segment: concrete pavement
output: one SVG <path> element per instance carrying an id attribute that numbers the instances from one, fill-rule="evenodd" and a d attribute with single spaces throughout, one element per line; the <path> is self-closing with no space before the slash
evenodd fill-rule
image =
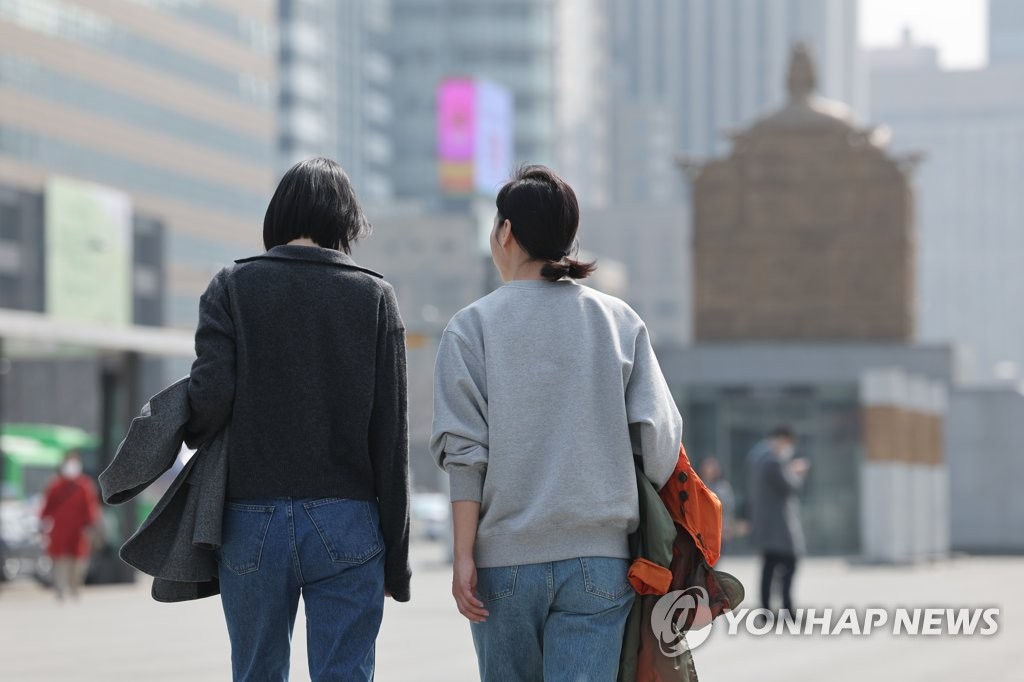
<path id="1" fill-rule="evenodd" d="M 902 681 L 984 680 L 995 682 L 1021 679 L 1023 628 L 1020 612 L 1024 604 L 1024 557 L 1007 558 L 963 558 L 919 568 L 853 567 L 837 559 L 810 559 L 800 565 L 796 591 L 798 606 L 840 609 L 846 607 L 928 607 L 947 606 L 1000 607 L 999 632 L 991 637 L 892 636 L 889 627 L 876 630 L 870 637 L 836 636 L 750 635 L 742 624 L 731 637 L 720 619 L 709 640 L 695 651 L 697 669 L 703 681 L 757 679 L 761 682 L 897 680 Z M 148 597 L 149 581 L 143 578 L 133 586 L 89 588 L 80 604 L 57 604 L 50 594 L 24 582 L 0 591 L 0 680 L 6 682 L 130 680 L 184 680 L 199 682 L 230 679 L 227 637 L 217 599 L 174 605 L 157 604 Z M 388 602 L 378 648 L 378 679 L 386 682 L 476 680 L 476 668 L 468 626 L 455 609 L 449 594 L 450 575 L 439 546 L 422 544 L 414 547 L 413 601 L 407 605 Z M 725 558 L 720 567 L 737 575 L 748 588 L 748 606 L 754 607 L 756 561 Z M 308 679 L 305 655 L 303 616 L 300 611 L 293 646 L 293 680 Z"/>

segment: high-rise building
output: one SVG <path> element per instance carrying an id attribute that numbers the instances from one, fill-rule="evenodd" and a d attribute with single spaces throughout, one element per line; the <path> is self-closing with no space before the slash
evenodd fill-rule
<path id="1" fill-rule="evenodd" d="M 197 320 L 198 300 L 217 268 L 257 249 L 260 243 L 259 223 L 269 196 L 274 161 L 276 70 L 276 7 L 269 1 L 240 3 L 92 2 L 69 0 L 5 0 L 0 3 L 0 305 L 74 324 L 118 326 L 133 324 L 192 328 Z M 44 420 L 62 419 L 95 429 L 96 394 L 78 394 L 81 417 L 68 417 L 55 407 L 35 417 Z M 28 418 L 31 414 L 11 415 L 10 409 L 30 409 L 33 402 L 24 394 L 15 406 L 6 400 L 7 418 Z M 73 393 L 71 386 L 49 379 L 61 391 Z M 167 375 L 180 374 L 179 368 L 167 368 Z"/>
<path id="2" fill-rule="evenodd" d="M 881 67 L 871 70 L 871 117 L 891 128 L 893 150 L 922 153 L 924 157 L 917 174 L 919 238 L 917 288 L 918 335 L 921 341 L 951 343 L 966 347 L 974 358 L 974 374 L 980 379 L 1018 376 L 1024 365 L 1024 319 L 1016 313 L 1024 296 L 1024 270 L 1019 266 L 1024 258 L 1024 193 L 1024 111 L 1024 63 L 1001 62 L 982 69 L 966 71 L 944 71 L 930 66 L 911 70 Z"/>
<path id="3" fill-rule="evenodd" d="M 388 52 L 392 61 L 392 127 L 394 192 L 397 197 L 436 200 L 441 196 L 437 144 L 437 93 L 440 82 L 449 77 L 478 78 L 508 89 L 512 93 L 514 109 L 514 161 L 556 164 L 556 3 L 549 0 L 392 0 Z"/>
<path id="4" fill-rule="evenodd" d="M 636 0 L 629 3 L 603 0 L 609 20 L 613 68 L 608 75 L 611 82 L 611 141 L 609 192 L 613 202 L 673 202 L 685 199 L 685 188 L 672 162 L 677 153 L 706 159 L 727 151 L 727 131 L 741 127 L 764 111 L 786 101 L 781 80 L 792 44 L 802 42 L 809 46 L 819 66 L 821 93 L 847 103 L 856 111 L 864 110 L 866 85 L 857 40 L 857 0 Z"/>
<path id="5" fill-rule="evenodd" d="M 989 0 L 988 35 L 988 60 L 990 65 L 995 65 L 1024 62 L 1024 4 L 1017 0 Z"/>
<path id="6" fill-rule="evenodd" d="M 279 170 L 283 170 L 296 161 L 314 156 L 326 156 L 338 160 L 349 175 L 360 197 L 381 202 L 391 197 L 392 191 L 391 177 L 392 147 L 390 136 L 392 117 L 389 88 L 391 77 L 390 61 L 383 47 L 385 35 L 389 29 L 388 0 L 277 0 L 280 25 Z"/>

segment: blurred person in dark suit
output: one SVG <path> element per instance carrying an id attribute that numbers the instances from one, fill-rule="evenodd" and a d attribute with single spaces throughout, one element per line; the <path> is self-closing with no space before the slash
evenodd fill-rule
<path id="1" fill-rule="evenodd" d="M 780 426 L 753 448 L 748 456 L 748 508 L 751 525 L 751 545 L 763 555 L 761 583 L 761 602 L 765 609 L 771 609 L 771 594 L 775 578 L 779 578 L 783 608 L 793 615 L 792 586 L 799 556 L 805 554 L 805 542 L 800 515 L 798 494 L 803 487 L 809 467 L 808 460 L 795 458 L 796 435 L 790 426 Z"/>

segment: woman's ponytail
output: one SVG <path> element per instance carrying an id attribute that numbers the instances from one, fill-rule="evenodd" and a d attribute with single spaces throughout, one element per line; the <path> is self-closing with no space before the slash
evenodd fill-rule
<path id="1" fill-rule="evenodd" d="M 567 257 L 565 257 L 558 261 L 550 261 L 543 266 L 541 272 L 542 277 L 550 281 L 556 281 L 564 277 L 568 277 L 572 279 L 583 279 L 591 275 L 596 269 L 596 263 L 592 262 L 588 263 Z"/>

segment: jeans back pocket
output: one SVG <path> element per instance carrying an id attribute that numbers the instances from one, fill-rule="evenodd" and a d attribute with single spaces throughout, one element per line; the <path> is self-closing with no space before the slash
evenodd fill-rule
<path id="1" fill-rule="evenodd" d="M 589 593 L 616 602 L 633 589 L 628 580 L 627 575 L 630 562 L 625 559 L 606 557 L 583 557 L 579 559 L 581 564 L 585 589 Z"/>
<path id="2" fill-rule="evenodd" d="M 222 545 L 219 551 L 219 557 L 222 564 L 238 575 L 244 575 L 258 570 L 266 537 L 275 508 L 271 506 L 227 502 L 225 506 L 222 531 Z"/>
<path id="3" fill-rule="evenodd" d="M 481 568 L 477 568 L 477 596 L 483 601 L 488 602 L 512 596 L 514 592 L 518 570 L 518 566 L 508 566 Z"/>
<path id="4" fill-rule="evenodd" d="M 383 550 L 379 527 L 379 514 L 376 504 L 368 501 L 337 498 L 326 498 L 303 503 L 305 512 L 318 532 L 332 561 L 339 563 L 363 564 Z"/>

